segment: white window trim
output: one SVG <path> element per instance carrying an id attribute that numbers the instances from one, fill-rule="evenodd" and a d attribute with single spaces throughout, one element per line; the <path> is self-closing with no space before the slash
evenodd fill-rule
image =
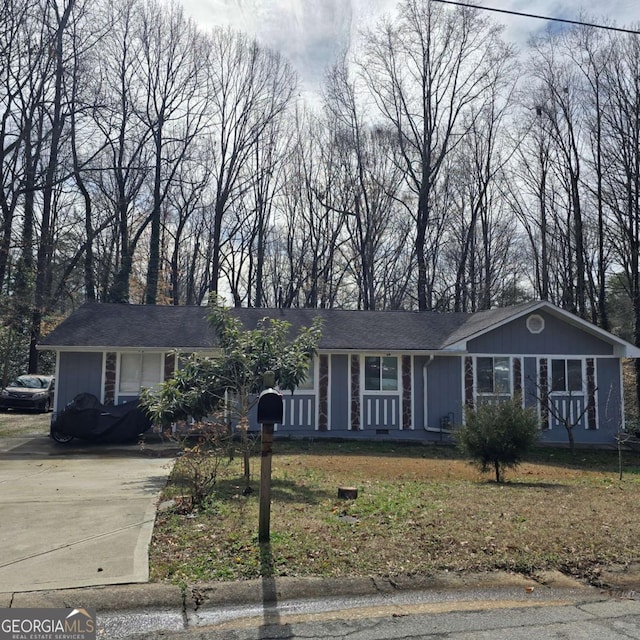
<path id="1" fill-rule="evenodd" d="M 488 398 L 492 397 L 511 398 L 514 394 L 514 380 L 513 361 L 517 356 L 498 354 L 475 354 L 473 357 L 473 390 L 475 398 Z M 508 392 L 482 392 L 478 391 L 478 375 L 477 360 L 480 358 L 491 358 L 495 361 L 495 358 L 504 358 L 509 360 L 509 388 Z"/>
<path id="2" fill-rule="evenodd" d="M 594 361 L 594 379 L 596 388 L 595 399 L 595 417 L 596 431 L 600 429 L 600 411 L 598 397 L 598 358 L 603 357 L 608 358 L 613 356 L 583 356 L 555 354 L 536 355 L 536 378 L 539 379 L 540 371 L 540 360 L 547 359 L 547 386 L 549 397 L 559 397 L 566 396 L 583 397 L 588 402 L 587 360 L 592 357 Z M 551 387 L 551 359 L 564 360 L 581 360 L 583 364 L 583 392 L 575 392 L 564 391 L 554 392 L 550 391 Z M 542 403 L 538 401 L 538 413 L 540 420 L 542 417 Z M 585 422 L 584 429 L 589 431 L 588 418 Z M 550 419 L 548 431 L 553 431 L 552 421 Z M 622 381 L 622 368 L 620 365 L 621 377 Z"/>
<path id="3" fill-rule="evenodd" d="M 361 400 L 366 395 L 374 395 L 389 396 L 400 395 L 402 398 L 402 374 L 401 370 L 402 366 L 402 357 L 396 353 L 364 353 L 360 355 L 360 392 Z M 366 370 L 366 357 L 376 357 L 381 359 L 387 357 L 392 357 L 396 359 L 397 367 L 396 386 L 396 390 L 369 390 L 365 388 L 366 386 L 365 374 Z"/>
<path id="4" fill-rule="evenodd" d="M 311 364 L 313 369 L 313 385 L 309 387 L 298 387 L 294 390 L 293 395 L 300 394 L 305 395 L 318 394 L 319 379 L 318 381 L 319 373 L 319 354 L 313 357 Z"/>
<path id="5" fill-rule="evenodd" d="M 164 380 L 165 352 L 137 350 L 139 351 L 125 351 L 117 353 L 117 371 L 114 397 L 114 402 L 118 403 L 121 397 L 127 397 L 138 396 L 141 388 L 141 386 L 137 392 L 124 392 L 120 390 L 120 386 L 122 370 L 122 355 L 138 355 L 142 356 L 146 353 L 159 355 L 160 359 L 158 373 L 158 385 Z"/>
<path id="6" fill-rule="evenodd" d="M 582 397 L 586 396 L 588 392 L 587 387 L 587 358 L 582 356 L 559 356 L 548 356 L 547 361 L 547 387 L 549 395 L 554 397 L 561 396 L 578 396 Z M 581 363 L 581 373 L 582 389 L 578 391 L 562 390 L 552 391 L 552 384 L 553 380 L 552 371 L 552 360 L 563 360 L 565 363 L 565 379 L 568 379 L 567 364 L 567 360 L 579 360 Z M 595 362 L 594 364 L 594 371 L 595 369 Z"/>

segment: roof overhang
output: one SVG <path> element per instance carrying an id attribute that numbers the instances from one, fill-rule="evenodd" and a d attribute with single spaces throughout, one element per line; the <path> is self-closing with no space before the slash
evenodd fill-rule
<path id="1" fill-rule="evenodd" d="M 176 347 L 122 346 L 76 346 L 71 346 L 59 345 L 55 346 L 43 345 L 37 345 L 36 349 L 40 351 L 100 353 L 109 352 L 124 353 L 139 352 L 170 353 L 192 353 L 216 355 L 221 353 L 221 349 L 214 347 Z"/>
<path id="2" fill-rule="evenodd" d="M 321 348 L 317 350 L 317 354 L 336 355 L 377 354 L 383 354 L 397 356 L 405 355 L 422 356 L 455 356 L 466 355 L 466 351 L 450 349 L 431 350 L 399 349 L 393 349 L 377 348 L 365 349 L 361 348 L 357 349 L 342 349 Z"/>

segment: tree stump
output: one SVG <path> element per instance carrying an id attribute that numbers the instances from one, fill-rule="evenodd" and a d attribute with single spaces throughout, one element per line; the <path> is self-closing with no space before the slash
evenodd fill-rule
<path id="1" fill-rule="evenodd" d="M 346 500 L 353 500 L 357 498 L 358 494 L 358 489 L 355 487 L 338 487 L 338 498 Z"/>

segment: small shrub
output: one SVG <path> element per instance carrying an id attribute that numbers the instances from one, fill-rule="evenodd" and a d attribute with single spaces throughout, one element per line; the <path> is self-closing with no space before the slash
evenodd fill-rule
<path id="1" fill-rule="evenodd" d="M 465 414 L 466 423 L 456 431 L 456 442 L 459 450 L 480 468 L 482 472 L 495 471 L 496 482 L 502 483 L 505 469 L 516 467 L 535 444 L 539 435 L 539 424 L 537 415 L 533 409 L 523 408 L 519 397 L 507 400 L 497 399 L 481 404 L 475 408 L 468 408 Z"/>
<path id="2" fill-rule="evenodd" d="M 227 426 L 219 423 L 198 422 L 175 432 L 170 437 L 182 449 L 176 468 L 188 492 L 189 507 L 191 511 L 204 507 L 215 487 L 221 466 L 228 464 L 233 445 L 231 435 Z"/>

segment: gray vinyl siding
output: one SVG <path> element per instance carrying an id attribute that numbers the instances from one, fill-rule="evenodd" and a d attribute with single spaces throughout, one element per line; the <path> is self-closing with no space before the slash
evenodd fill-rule
<path id="1" fill-rule="evenodd" d="M 284 418 L 286 422 L 282 425 L 277 425 L 277 432 L 282 435 L 288 435 L 305 437 L 325 437 L 338 436 L 349 433 L 349 372 L 348 355 L 329 355 L 329 389 L 328 408 L 329 412 L 328 431 L 322 432 L 316 429 L 318 420 L 317 411 L 317 405 L 319 389 L 317 384 L 314 392 L 307 393 L 299 391 L 292 395 L 287 392 L 283 392 Z M 256 420 L 256 411 L 254 407 L 250 415 L 250 421 L 251 429 L 261 429 Z"/>
<path id="2" fill-rule="evenodd" d="M 538 312 L 534 314 L 542 316 L 545 322 L 545 329 L 539 334 L 531 334 L 526 326 L 527 315 L 517 319 L 468 342 L 468 353 L 497 354 L 504 354 L 508 355 L 525 352 L 529 354 L 552 355 L 556 354 L 568 356 L 573 354 L 582 356 L 587 354 L 591 356 L 606 355 L 613 355 L 613 349 L 612 345 L 599 338 L 544 312 Z"/>
<path id="3" fill-rule="evenodd" d="M 56 411 L 62 410 L 77 395 L 81 393 L 91 393 L 102 401 L 102 380 L 103 354 L 99 352 L 60 352 L 59 357 L 58 379 L 56 381 Z"/>
<path id="4" fill-rule="evenodd" d="M 413 403 L 413 424 L 416 430 L 422 429 L 426 426 L 425 405 L 425 366 L 428 366 L 429 358 L 425 356 L 416 356 L 414 359 L 414 365 L 413 392 L 414 396 Z"/>
<path id="5" fill-rule="evenodd" d="M 328 409 L 327 431 L 318 431 L 319 382 L 314 392 L 299 392 L 292 396 L 284 394 L 286 423 L 277 427 L 281 436 L 324 438 L 345 437 L 365 440 L 390 438 L 400 440 L 449 441 L 449 436 L 440 432 L 442 419 L 449 419 L 454 426 L 462 424 L 464 401 L 464 356 L 428 355 L 413 355 L 412 400 L 412 429 L 402 429 L 402 394 L 363 394 L 360 410 L 360 430 L 350 430 L 351 392 L 350 354 L 329 354 Z M 620 368 L 620 359 L 612 356 L 612 347 L 594 336 L 544 313 L 545 329 L 540 335 L 531 334 L 526 327 L 526 318 L 514 321 L 469 343 L 470 355 L 507 355 L 521 359 L 523 396 L 526 406 L 537 407 L 539 358 L 568 357 L 595 358 L 596 411 L 597 430 L 578 425 L 574 430 L 576 444 L 614 445 L 616 432 L 622 422 Z M 59 411 L 79 393 L 89 392 L 103 399 L 104 354 L 99 352 L 59 352 L 58 357 L 58 372 L 56 407 Z M 563 426 L 553 427 L 540 433 L 544 443 L 566 445 L 567 435 Z M 254 409 L 250 417 L 251 429 L 259 429 Z M 118 403 L 131 398 L 118 395 Z"/>
<path id="6" fill-rule="evenodd" d="M 623 421 L 620 373 L 621 361 L 617 358 L 605 358 L 595 358 L 596 412 L 596 422 L 597 428 L 593 429 L 588 428 L 588 417 L 586 413 L 580 424 L 576 424 L 573 428 L 573 433 L 576 443 L 580 445 L 601 445 L 614 446 L 616 442 L 616 434 Z M 542 431 L 540 437 L 542 442 L 549 444 L 558 444 L 564 446 L 568 444 L 568 435 L 565 427 L 550 415 L 549 420 L 549 429 Z M 530 381 L 525 380 L 525 386 L 529 391 L 529 399 L 537 392 L 537 378 L 533 377 Z M 569 400 L 579 405 L 574 410 L 577 416 L 589 397 L 585 395 Z M 525 358 L 525 370 L 535 376 L 536 358 Z M 526 402 L 528 406 L 535 406 L 530 401 Z"/>
<path id="7" fill-rule="evenodd" d="M 616 358 L 598 358 L 596 362 L 596 376 L 598 411 L 598 422 L 599 430 L 615 435 L 623 422 L 621 395 L 621 361 Z"/>
<path id="8" fill-rule="evenodd" d="M 330 370 L 329 403 L 329 434 L 336 432 L 345 432 L 349 430 L 350 391 L 349 366 L 349 356 L 341 354 L 339 355 L 331 355 L 329 363 Z"/>
<path id="9" fill-rule="evenodd" d="M 463 410 L 462 390 L 463 386 L 462 375 L 462 366 L 460 357 L 435 357 L 426 369 L 427 385 L 427 423 L 426 427 L 439 429 L 443 418 L 451 417 L 454 425 L 462 424 Z"/>

